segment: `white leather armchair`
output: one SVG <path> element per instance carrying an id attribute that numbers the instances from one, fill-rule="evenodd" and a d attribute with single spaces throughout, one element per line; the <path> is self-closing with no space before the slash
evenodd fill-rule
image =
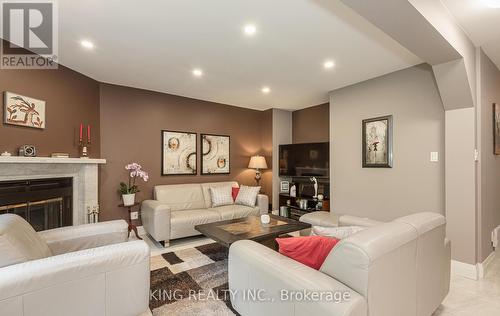
<path id="1" fill-rule="evenodd" d="M 139 315 L 148 309 L 150 278 L 149 266 L 150 250 L 145 241 L 135 241 L 127 242 L 127 223 L 122 220 L 62 228 L 36 233 L 30 225 L 17 215 L 6 214 L 0 216 L 0 315 L 25 316 L 101 315 L 118 316 L 128 315 L 133 316 Z"/>

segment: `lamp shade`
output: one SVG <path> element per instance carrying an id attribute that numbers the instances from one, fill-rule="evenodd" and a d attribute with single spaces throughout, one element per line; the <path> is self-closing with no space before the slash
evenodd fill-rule
<path id="1" fill-rule="evenodd" d="M 255 169 L 267 169 L 267 164 L 264 156 L 252 156 L 249 163 L 248 168 Z"/>

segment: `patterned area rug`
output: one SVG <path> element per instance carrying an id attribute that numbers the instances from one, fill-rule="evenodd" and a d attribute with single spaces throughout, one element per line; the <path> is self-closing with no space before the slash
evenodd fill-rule
<path id="1" fill-rule="evenodd" d="M 150 307 L 153 315 L 172 315 L 193 316 L 197 315 L 212 316 L 238 315 L 231 306 L 228 288 L 227 265 L 228 249 L 216 243 L 209 244 L 168 253 L 157 256 L 151 258 L 151 284 Z"/>

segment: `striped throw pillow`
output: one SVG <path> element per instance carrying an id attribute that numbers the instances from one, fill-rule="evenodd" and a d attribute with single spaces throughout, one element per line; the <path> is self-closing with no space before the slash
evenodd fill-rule
<path id="1" fill-rule="evenodd" d="M 249 186 L 241 185 L 240 188 L 239 192 L 236 198 L 235 204 L 243 205 L 251 207 L 255 207 L 256 203 L 257 195 L 259 194 L 261 187 L 259 186 Z"/>
<path id="2" fill-rule="evenodd" d="M 216 207 L 226 205 L 231 205 L 235 202 L 233 202 L 232 193 L 232 188 L 229 184 L 228 186 L 224 186 L 210 187 L 209 189 L 211 197 L 212 205 L 212 207 Z"/>

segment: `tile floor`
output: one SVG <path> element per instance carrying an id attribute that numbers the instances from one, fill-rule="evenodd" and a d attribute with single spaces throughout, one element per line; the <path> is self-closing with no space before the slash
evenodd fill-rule
<path id="1" fill-rule="evenodd" d="M 451 276 L 450 292 L 438 310 L 432 316 L 500 316 L 500 254 L 497 253 L 495 260 L 491 264 L 484 278 L 477 281 L 454 275 Z"/>
<path id="2" fill-rule="evenodd" d="M 432 316 L 500 316 L 500 254 L 497 254 L 496 258 L 492 263 L 483 279 L 476 281 L 463 277 L 452 274 L 449 294 L 443 302 L 441 306 Z M 166 248 L 146 236 L 142 236 L 151 248 L 151 255 L 154 256 L 163 253 L 193 247 L 212 242 L 212 240 L 203 236 L 183 239 L 171 242 L 170 247 Z M 151 315 L 151 312 L 142 314 L 141 316 Z"/>

